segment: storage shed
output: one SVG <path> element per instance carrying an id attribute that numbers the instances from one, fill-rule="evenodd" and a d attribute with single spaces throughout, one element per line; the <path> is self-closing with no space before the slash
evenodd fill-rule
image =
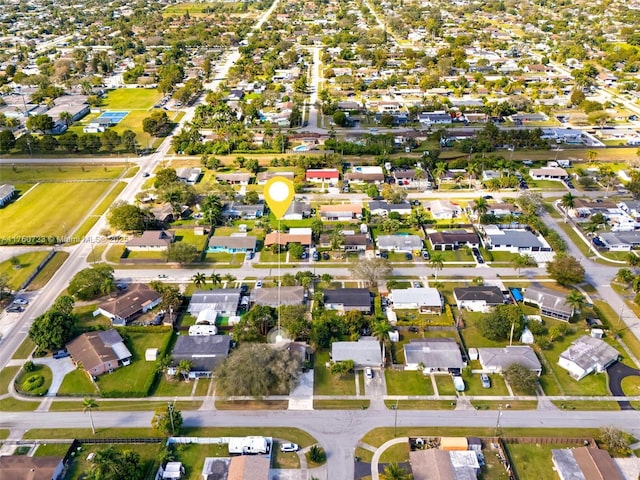
<path id="1" fill-rule="evenodd" d="M 468 442 L 466 437 L 441 437 L 440 442 L 440 449 L 447 451 L 464 451 L 468 450 Z"/>

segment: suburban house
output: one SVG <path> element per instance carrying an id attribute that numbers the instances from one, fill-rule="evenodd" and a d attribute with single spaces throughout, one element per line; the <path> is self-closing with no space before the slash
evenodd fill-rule
<path id="1" fill-rule="evenodd" d="M 550 252 L 553 250 L 540 238 L 528 230 L 522 229 L 501 229 L 495 225 L 488 225 L 484 227 L 485 239 L 485 243 L 488 250 L 503 251 L 514 253 L 541 252 L 541 251 Z"/>
<path id="2" fill-rule="evenodd" d="M 295 177 L 294 171 L 266 171 L 258 173 L 257 178 L 257 185 L 263 185 L 267 183 L 267 181 L 276 176 L 286 178 L 292 181 Z"/>
<path id="3" fill-rule="evenodd" d="M 454 297 L 458 309 L 464 309 L 475 312 L 485 312 L 498 305 L 505 304 L 505 297 L 499 287 L 486 285 L 482 286 L 460 287 L 454 288 Z"/>
<path id="4" fill-rule="evenodd" d="M 183 168 L 179 168 L 176 172 L 178 179 L 183 182 L 189 185 L 195 185 L 199 180 L 202 173 L 202 168 L 184 167 Z"/>
<path id="5" fill-rule="evenodd" d="M 307 182 L 320 183 L 328 182 L 334 184 L 338 182 L 339 178 L 339 173 L 337 169 L 311 169 L 306 171 L 305 177 Z"/>
<path id="6" fill-rule="evenodd" d="M 574 218 L 583 219 L 587 219 L 592 215 L 596 213 L 601 213 L 606 216 L 611 210 L 615 210 L 619 208 L 615 203 L 615 202 L 597 199 L 601 201 L 597 202 L 589 199 L 575 198 L 573 207 L 567 209 L 567 213 Z M 625 210 L 619 209 L 623 211 Z"/>
<path id="7" fill-rule="evenodd" d="M 628 477 L 623 476 L 620 470 L 608 452 L 599 448 L 583 447 L 569 449 L 555 449 L 551 450 L 554 469 L 560 480 L 623 480 Z"/>
<path id="8" fill-rule="evenodd" d="M 418 310 L 421 313 L 441 314 L 444 305 L 444 301 L 439 292 L 436 288 L 426 287 L 420 288 L 392 289 L 389 297 L 395 310 L 406 309 Z"/>
<path id="9" fill-rule="evenodd" d="M 411 253 L 415 251 L 421 251 L 423 247 L 423 241 L 418 235 L 379 235 L 377 238 L 377 246 L 380 251 L 402 252 Z"/>
<path id="10" fill-rule="evenodd" d="M 289 207 L 281 219 L 286 220 L 300 220 L 311 217 L 311 209 L 310 204 L 294 200 Z"/>
<path id="11" fill-rule="evenodd" d="M 263 203 L 259 203 L 254 205 L 249 204 L 244 204 L 240 202 L 232 202 L 225 204 L 221 215 L 226 218 L 239 219 L 255 219 L 263 217 L 265 208 Z"/>
<path id="12" fill-rule="evenodd" d="M 334 204 L 332 205 L 320 205 L 320 215 L 322 220 L 329 221 L 348 221 L 362 218 L 362 204 Z"/>
<path id="13" fill-rule="evenodd" d="M 372 245 L 372 241 L 368 233 L 356 233 L 353 231 L 343 231 L 343 242 L 340 246 L 340 250 L 350 252 L 359 252 L 364 251 Z M 320 234 L 319 246 L 325 248 L 331 248 L 331 234 Z"/>
<path id="14" fill-rule="evenodd" d="M 173 206 L 169 203 L 164 203 L 164 204 L 151 208 L 150 211 L 154 218 L 154 219 L 163 224 L 167 224 L 174 221 L 175 218 Z"/>
<path id="15" fill-rule="evenodd" d="M 292 243 L 298 243 L 304 246 L 310 247 L 312 244 L 312 232 L 311 228 L 291 228 L 288 233 L 274 231 L 269 233 L 265 236 L 264 245 L 265 247 L 269 247 L 275 244 L 278 244 L 282 246 L 287 246 Z"/>
<path id="16" fill-rule="evenodd" d="M 355 183 L 380 184 L 384 182 L 384 174 L 381 166 L 353 166 L 351 172 L 346 173 L 344 177 L 346 181 Z"/>
<path id="17" fill-rule="evenodd" d="M 492 215 L 497 217 L 501 217 L 511 215 L 521 215 L 522 211 L 513 203 L 491 203 L 488 205 L 487 214 Z"/>
<path id="18" fill-rule="evenodd" d="M 239 173 L 220 173 L 216 174 L 216 178 L 218 182 L 227 183 L 231 185 L 248 185 L 252 176 L 250 173 Z"/>
<path id="19" fill-rule="evenodd" d="M 126 248 L 131 251 L 137 251 L 156 250 L 156 251 L 165 250 L 174 241 L 175 237 L 173 233 L 168 231 L 162 230 L 151 231 L 147 229 L 141 236 L 133 238 L 126 243 Z"/>
<path id="20" fill-rule="evenodd" d="M 9 184 L 0 185 L 0 207 L 4 207 L 11 202 L 15 195 L 16 191 L 14 186 Z"/>
<path id="21" fill-rule="evenodd" d="M 476 453 L 470 450 L 465 450 L 451 451 L 434 448 L 429 449 L 409 451 L 409 460 L 414 480 L 474 480 L 480 474 L 480 467 Z"/>
<path id="22" fill-rule="evenodd" d="M 335 310 L 342 312 L 346 312 L 355 310 L 360 311 L 366 314 L 370 314 L 372 310 L 372 305 L 373 301 L 371 292 L 365 288 L 344 288 L 335 290 L 324 290 L 324 304 L 326 309 Z"/>
<path id="23" fill-rule="evenodd" d="M 171 355 L 172 361 L 167 371 L 168 376 L 177 374 L 177 367 L 181 360 L 187 360 L 192 362 L 189 378 L 210 378 L 217 366 L 228 356 L 230 347 L 231 337 L 228 335 L 205 335 L 199 336 L 179 335 L 177 339 Z"/>
<path id="24" fill-rule="evenodd" d="M 421 368 L 424 374 L 436 372 L 458 372 L 466 365 L 463 361 L 459 346 L 454 339 L 448 338 L 430 338 L 414 339 L 404 345 L 405 363 L 405 369 L 410 370 L 417 370 Z"/>
<path id="25" fill-rule="evenodd" d="M 64 468 L 63 458 L 58 456 L 39 456 L 17 455 L 4 455 L 0 457 L 0 472 L 3 480 L 57 480 L 61 479 Z"/>
<path id="26" fill-rule="evenodd" d="M 437 231 L 429 234 L 429 240 L 434 250 L 455 250 L 461 247 L 480 247 L 480 241 L 476 232 L 470 232 L 466 230 L 446 230 L 444 231 Z"/>
<path id="27" fill-rule="evenodd" d="M 250 303 L 258 305 L 265 305 L 273 307 L 277 307 L 280 305 L 302 305 L 306 299 L 305 288 L 301 286 L 282 286 L 274 288 L 269 288 L 265 287 L 261 288 L 253 289 L 250 294 Z"/>
<path id="28" fill-rule="evenodd" d="M 208 244 L 207 252 L 214 253 L 237 253 L 256 252 L 256 246 L 257 238 L 253 236 L 248 236 L 245 234 L 232 234 L 229 236 L 214 236 L 210 237 Z"/>
<path id="29" fill-rule="evenodd" d="M 122 338 L 114 328 L 106 331 L 96 331 L 84 333 L 74 339 L 66 345 L 67 350 L 76 366 L 81 367 L 93 377 L 100 375 L 107 372 L 111 372 L 119 367 L 129 365 L 133 356 L 124 343 Z"/>
<path id="30" fill-rule="evenodd" d="M 426 211 L 431 213 L 432 218 L 438 220 L 444 220 L 456 218 L 460 216 L 462 212 L 462 210 L 460 206 L 447 200 L 431 200 L 423 203 Z"/>
<path id="31" fill-rule="evenodd" d="M 565 321 L 569 321 L 574 312 L 573 308 L 567 304 L 566 299 L 564 294 L 544 287 L 531 286 L 524 289 L 523 302 L 539 306 L 541 314 L 553 318 Z"/>
<path id="32" fill-rule="evenodd" d="M 160 293 L 142 284 L 131 284 L 125 293 L 100 304 L 97 309 L 92 313 L 94 317 L 101 314 L 109 318 L 113 325 L 124 326 L 131 321 L 140 315 L 149 311 L 161 303 L 162 297 Z"/>
<path id="33" fill-rule="evenodd" d="M 332 343 L 331 358 L 334 362 L 338 362 L 348 360 L 353 360 L 356 368 L 371 367 L 380 367 L 382 364 L 382 355 L 379 341 L 374 337 L 361 337 L 356 341 L 341 341 Z"/>
<path id="34" fill-rule="evenodd" d="M 567 173 L 565 169 L 558 167 L 544 167 L 540 168 L 531 168 L 529 174 L 533 180 L 553 180 L 560 181 L 564 179 L 569 178 L 569 174 Z"/>
<path id="35" fill-rule="evenodd" d="M 603 243 L 604 247 L 612 251 L 630 251 L 633 249 L 640 248 L 640 232 L 633 231 L 631 232 L 608 232 L 600 233 L 597 238 Z"/>
<path id="36" fill-rule="evenodd" d="M 407 170 L 399 170 L 397 169 L 392 172 L 392 175 L 395 180 L 397 185 L 402 186 L 408 186 L 415 180 L 416 176 L 416 170 L 411 169 Z"/>
<path id="37" fill-rule="evenodd" d="M 452 118 L 450 114 L 446 112 L 442 111 L 437 111 L 435 112 L 424 112 L 418 114 L 418 120 L 421 124 L 425 125 L 446 124 L 452 124 Z"/>
<path id="38" fill-rule="evenodd" d="M 200 290 L 193 293 L 187 311 L 192 315 L 197 316 L 201 311 L 208 310 L 212 310 L 223 316 L 236 316 L 240 301 L 241 293 L 241 289 L 216 289 L 212 290 Z"/>
<path id="39" fill-rule="evenodd" d="M 503 348 L 478 348 L 479 359 L 483 370 L 487 373 L 501 373 L 514 363 L 518 363 L 539 375 L 541 374 L 542 367 L 539 360 L 534 351 L 530 346 L 507 346 Z"/>
<path id="40" fill-rule="evenodd" d="M 572 377 L 578 380 L 593 372 L 599 373 L 605 371 L 607 367 L 616 362 L 619 357 L 619 352 L 603 340 L 585 335 L 575 340 L 559 357 L 558 364 L 563 368 L 569 372 Z"/>
<path id="41" fill-rule="evenodd" d="M 389 213 L 394 212 L 398 213 L 400 215 L 409 215 L 411 212 L 411 205 L 407 202 L 396 204 L 390 204 L 385 201 L 371 201 L 368 205 L 370 211 L 372 215 L 387 216 Z"/>
<path id="42" fill-rule="evenodd" d="M 241 455 L 232 457 L 229 464 L 228 476 L 225 478 L 228 480 L 269 480 L 270 458 L 259 455 Z"/>

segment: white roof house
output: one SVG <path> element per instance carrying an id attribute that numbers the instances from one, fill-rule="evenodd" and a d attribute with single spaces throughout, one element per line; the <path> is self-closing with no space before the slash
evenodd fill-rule
<path id="1" fill-rule="evenodd" d="M 378 249 L 391 251 L 406 252 L 410 253 L 417 250 L 422 250 L 423 246 L 422 239 L 416 235 L 379 235 L 377 238 Z"/>
<path id="2" fill-rule="evenodd" d="M 362 337 L 357 341 L 333 342 L 331 354 L 332 360 L 336 362 L 348 360 L 353 360 L 356 367 L 378 367 L 382 365 L 382 355 L 380 345 L 377 339 L 373 337 Z"/>
<path id="3" fill-rule="evenodd" d="M 424 202 L 424 206 L 427 211 L 431 213 L 432 217 L 435 219 L 450 219 L 461 216 L 462 210 L 460 206 L 451 202 L 448 200 L 432 200 L 430 201 Z"/>
<path id="4" fill-rule="evenodd" d="M 528 346 L 509 346 L 502 348 L 478 348 L 479 360 L 484 371 L 490 373 L 501 373 L 511 365 L 515 363 L 521 364 L 530 370 L 535 372 L 540 375 L 542 368 L 541 364 L 533 349 Z"/>
<path id="5" fill-rule="evenodd" d="M 410 342 L 404 345 L 405 361 L 407 370 L 418 370 L 421 366 L 424 373 L 429 373 L 437 371 L 448 371 L 454 369 L 460 369 L 464 368 L 464 364 L 459 347 L 455 340 L 448 338 L 426 338 L 424 339 L 411 339 Z"/>
<path id="6" fill-rule="evenodd" d="M 614 348 L 602 340 L 585 335 L 572 342 L 570 347 L 560 354 L 558 364 L 569 372 L 574 379 L 579 380 L 593 372 L 603 372 L 609 366 L 618 360 L 619 352 Z"/>
<path id="7" fill-rule="evenodd" d="M 434 313 L 438 314 L 442 312 L 443 304 L 443 300 L 437 288 L 423 287 L 421 288 L 392 289 L 389 297 L 393 304 L 393 309 L 416 309 L 423 313 Z"/>
<path id="8" fill-rule="evenodd" d="M 565 169 L 557 167 L 543 167 L 541 168 L 532 168 L 529 173 L 532 179 L 537 180 L 561 180 L 570 177 Z"/>

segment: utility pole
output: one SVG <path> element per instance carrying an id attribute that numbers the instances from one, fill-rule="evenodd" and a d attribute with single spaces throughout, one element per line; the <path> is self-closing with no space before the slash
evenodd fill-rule
<path id="1" fill-rule="evenodd" d="M 397 435 L 397 419 L 399 403 L 399 399 L 397 399 L 395 405 L 391 405 L 391 409 L 395 410 L 394 411 L 394 439 Z"/>
<path id="2" fill-rule="evenodd" d="M 495 436 L 497 437 L 500 435 L 501 431 L 501 422 L 502 410 L 502 406 L 500 403 L 498 406 L 498 413 L 495 431 Z"/>
<path id="3" fill-rule="evenodd" d="M 168 411 L 170 418 L 171 426 L 172 436 L 175 435 L 174 420 L 173 415 L 175 403 L 175 398 L 173 403 L 169 402 L 168 403 Z"/>

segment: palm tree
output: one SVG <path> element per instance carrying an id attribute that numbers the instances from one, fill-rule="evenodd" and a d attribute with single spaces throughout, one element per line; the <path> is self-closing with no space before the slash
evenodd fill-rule
<path id="1" fill-rule="evenodd" d="M 93 435 L 95 435 L 95 429 L 93 420 L 92 415 L 92 410 L 95 409 L 99 408 L 98 404 L 96 403 L 94 399 L 89 397 L 85 397 L 83 400 L 83 412 L 87 412 L 88 410 L 90 421 L 91 427 Z"/>
<path id="2" fill-rule="evenodd" d="M 469 189 L 471 189 L 471 181 L 472 179 L 476 179 L 477 177 L 480 173 L 482 169 L 480 163 L 476 161 L 471 161 L 467 166 L 467 172 L 469 183 Z"/>
<path id="3" fill-rule="evenodd" d="M 206 276 L 204 273 L 196 272 L 193 276 L 192 278 L 193 282 L 198 289 L 201 286 L 206 284 Z"/>
<path id="4" fill-rule="evenodd" d="M 410 214 L 407 220 L 409 224 L 418 228 L 421 228 L 426 221 L 428 217 L 428 215 L 422 206 L 412 209 Z"/>
<path id="5" fill-rule="evenodd" d="M 213 286 L 216 286 L 221 284 L 222 282 L 222 277 L 218 274 L 214 272 L 210 275 L 210 279 L 211 281 Z"/>
<path id="6" fill-rule="evenodd" d="M 626 268 L 622 268 L 620 269 L 619 269 L 616 275 L 616 280 L 617 280 L 622 283 L 630 284 L 633 281 L 634 275 L 632 271 Z"/>
<path id="7" fill-rule="evenodd" d="M 222 280 L 227 284 L 228 284 L 235 281 L 237 279 L 232 274 L 228 273 L 222 277 Z"/>
<path id="8" fill-rule="evenodd" d="M 575 202 L 576 198 L 575 197 L 572 193 L 568 192 L 561 198 L 560 203 L 564 210 L 565 222 L 567 221 L 567 217 L 568 213 L 569 210 L 574 208 L 575 206 Z"/>
<path id="9" fill-rule="evenodd" d="M 527 267 L 535 265 L 535 261 L 530 255 L 524 254 L 516 254 L 512 259 L 512 264 L 514 268 L 517 272 L 517 276 L 520 277 L 521 269 Z"/>
<path id="10" fill-rule="evenodd" d="M 186 381 L 188 381 L 189 374 L 193 365 L 192 361 L 184 359 L 179 361 L 179 363 L 176 370 L 176 374 L 178 375 L 182 375 L 183 379 Z"/>
<path id="11" fill-rule="evenodd" d="M 635 268 L 636 267 L 640 266 L 640 257 L 631 251 L 627 256 L 626 259 L 627 265 L 628 265 Z"/>
<path id="12" fill-rule="evenodd" d="M 341 229 L 335 228 L 330 234 L 330 242 L 332 250 L 339 250 L 344 244 L 345 239 L 344 234 Z"/>
<path id="13" fill-rule="evenodd" d="M 65 124 L 68 128 L 73 122 L 73 117 L 71 113 L 67 111 L 64 111 L 60 113 L 59 117 Z"/>
<path id="14" fill-rule="evenodd" d="M 579 291 L 577 289 L 573 289 L 572 291 L 568 293 L 565 300 L 566 304 L 572 308 L 572 317 L 574 313 L 575 314 L 580 313 L 580 311 L 584 306 L 585 302 L 585 298 L 583 294 Z"/>
<path id="15" fill-rule="evenodd" d="M 441 177 L 446 173 L 447 169 L 447 164 L 444 162 L 437 162 L 433 171 L 433 175 L 439 187 Z"/>
<path id="16" fill-rule="evenodd" d="M 387 465 L 384 470 L 380 477 L 383 480 L 408 480 L 412 477 L 401 467 L 396 463 L 392 463 Z"/>
<path id="17" fill-rule="evenodd" d="M 472 209 L 474 213 L 477 217 L 477 223 L 479 226 L 482 215 L 486 214 L 489 208 L 488 200 L 483 197 L 481 197 L 474 200 L 474 205 Z"/>
<path id="18" fill-rule="evenodd" d="M 441 252 L 435 252 L 431 254 L 430 260 L 429 262 L 431 267 L 435 269 L 435 279 L 437 282 L 438 274 L 438 270 L 442 269 L 444 265 L 444 254 Z"/>
<path id="19" fill-rule="evenodd" d="M 388 339 L 389 339 L 388 334 L 392 329 L 391 325 L 385 320 L 380 320 L 375 323 L 372 327 L 372 335 L 377 338 L 381 345 L 382 351 L 383 365 L 386 364 L 386 358 L 385 345 Z"/>

